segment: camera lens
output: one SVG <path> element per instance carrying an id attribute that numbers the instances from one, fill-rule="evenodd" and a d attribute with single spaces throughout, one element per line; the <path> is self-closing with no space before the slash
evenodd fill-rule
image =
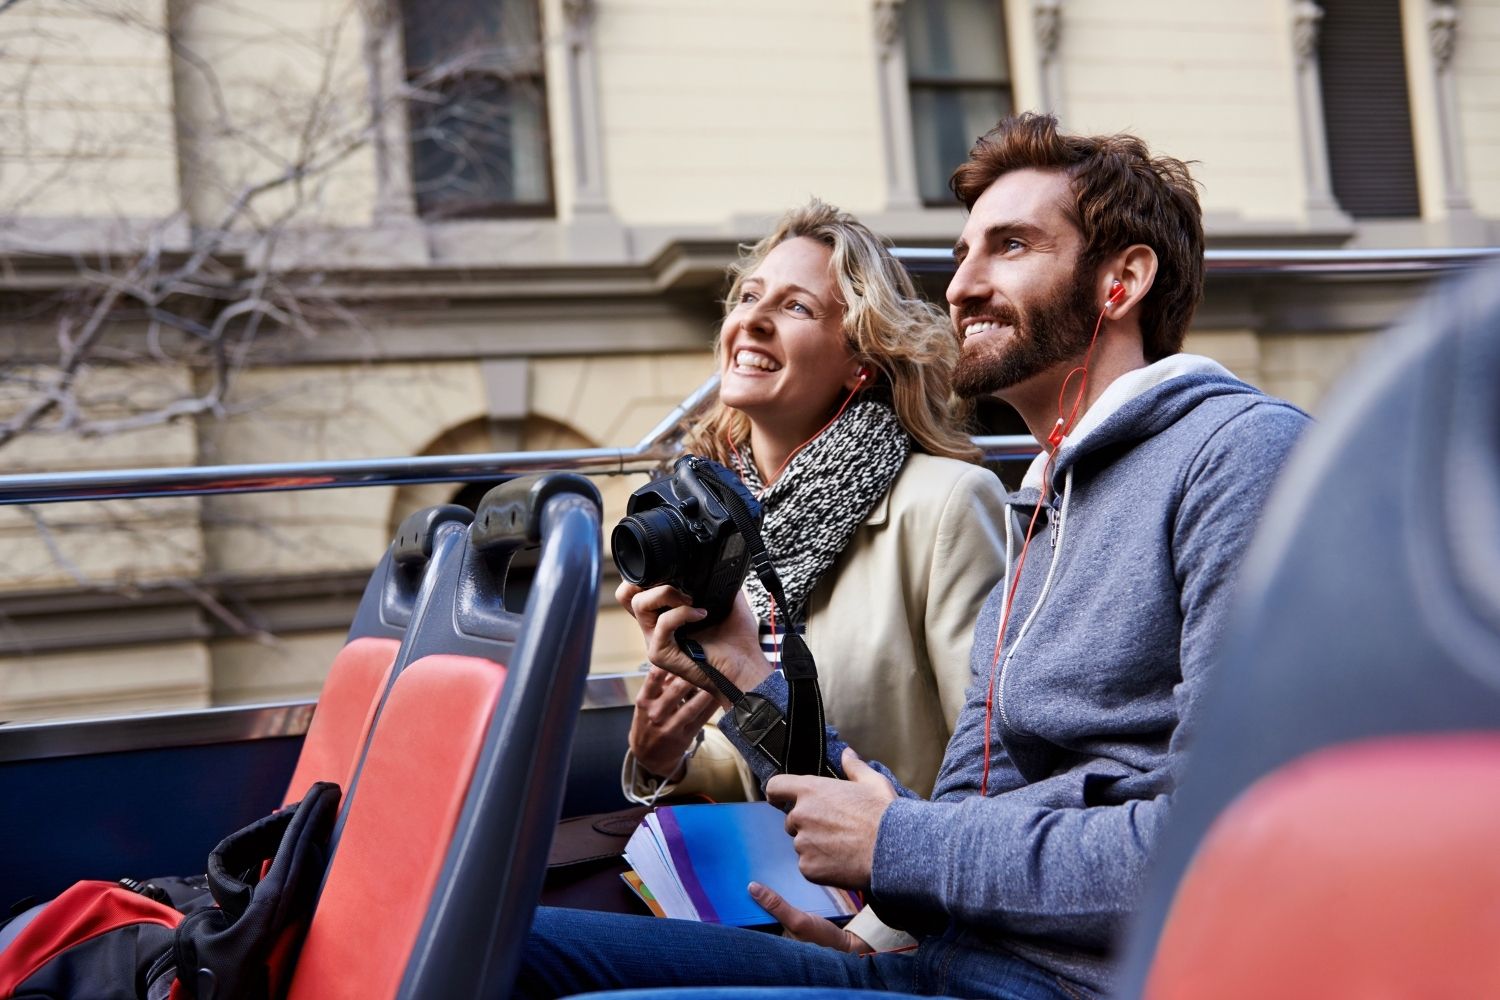
<path id="1" fill-rule="evenodd" d="M 622 576 L 628 581 L 640 586 L 652 586 L 677 576 L 691 538 L 686 523 L 680 513 L 671 506 L 661 506 L 622 519 L 613 530 L 611 540 L 614 561 Z"/>

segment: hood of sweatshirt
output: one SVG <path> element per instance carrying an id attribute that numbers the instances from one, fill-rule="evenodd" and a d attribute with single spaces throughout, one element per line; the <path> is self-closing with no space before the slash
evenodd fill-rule
<path id="1" fill-rule="evenodd" d="M 1058 496 L 1068 471 L 1084 457 L 1108 447 L 1149 438 L 1174 424 L 1181 416 L 1209 397 L 1257 391 L 1215 361 L 1204 356 L 1178 353 L 1118 377 L 1104 391 L 1059 446 L 1051 472 L 1051 495 Z M 1021 504 L 1034 505 L 1049 455 L 1044 451 L 1034 459 L 1012 501 Z"/>

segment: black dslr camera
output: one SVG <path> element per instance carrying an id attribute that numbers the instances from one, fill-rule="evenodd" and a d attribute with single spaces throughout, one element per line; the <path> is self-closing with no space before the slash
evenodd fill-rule
<path id="1" fill-rule="evenodd" d="M 714 462 L 690 454 L 676 461 L 672 475 L 642 487 L 629 498 L 626 515 L 613 529 L 611 540 L 614 561 L 623 578 L 643 588 L 668 583 L 689 595 L 695 605 L 708 611 L 706 618 L 679 629 L 682 634 L 713 625 L 728 617 L 752 556 L 741 524 L 759 525 L 761 506 L 733 472 Z"/>

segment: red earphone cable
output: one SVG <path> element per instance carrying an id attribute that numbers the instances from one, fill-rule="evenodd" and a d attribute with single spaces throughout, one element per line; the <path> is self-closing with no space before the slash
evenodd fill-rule
<path id="1" fill-rule="evenodd" d="M 1002 647 L 1022 571 L 1040 513 L 1048 497 L 1051 470 L 1061 443 L 1073 426 L 1087 390 L 1089 365 L 1107 310 L 1123 292 L 1123 286 L 1117 285 L 1098 318 L 1082 365 L 1068 372 L 1059 391 L 1057 422 L 1048 438 L 1051 449 L 1042 471 L 1039 497 L 1025 535 L 1015 570 L 1003 603 L 995 644 L 987 690 L 981 796 L 986 796 L 992 751 L 993 713 Z M 1070 409 L 1065 417 L 1063 412 L 1067 387 L 1074 377 L 1081 374 L 1082 378 Z"/>
<path id="2" fill-rule="evenodd" d="M 794 458 L 813 441 L 819 437 L 833 425 L 845 411 L 863 384 L 863 378 L 860 384 L 851 389 L 843 402 L 830 420 L 815 433 L 799 445 L 787 456 L 769 479 L 767 483 L 773 483 L 779 478 L 790 462 Z"/>

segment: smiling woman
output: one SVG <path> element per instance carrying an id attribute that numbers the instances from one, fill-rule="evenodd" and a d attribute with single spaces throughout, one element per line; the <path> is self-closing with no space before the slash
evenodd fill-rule
<path id="1" fill-rule="evenodd" d="M 842 331 L 845 308 L 831 273 L 832 249 L 811 238 L 798 236 L 771 248 L 754 272 L 741 279 L 738 295 L 723 323 L 720 337 L 721 401 L 750 418 L 750 443 L 763 465 L 777 470 L 796 447 L 815 436 L 841 398 L 857 390 L 869 377 Z"/>
<path id="2" fill-rule="evenodd" d="M 1002 489 L 994 474 L 965 460 L 976 456 L 948 388 L 959 353 L 952 326 L 940 311 L 918 297 L 910 279 L 877 236 L 850 216 L 816 200 L 786 215 L 772 234 L 746 252 L 736 267 L 718 343 L 721 386 L 717 407 L 686 435 L 687 449 L 729 465 L 760 498 L 765 512 L 762 534 L 787 592 L 788 607 L 776 607 L 754 577 L 744 585 L 770 666 L 778 661 L 778 637 L 789 627 L 801 629 L 817 661 L 828 722 L 916 788 L 930 789 L 969 680 L 970 633 L 982 602 L 1002 573 Z M 645 803 L 667 794 L 701 793 L 719 801 L 760 797 L 749 768 L 710 722 L 718 710 L 711 696 L 654 667 L 638 697 L 623 777 L 626 794 Z M 894 938 L 868 916 L 850 924 L 867 945 L 891 946 Z"/>

